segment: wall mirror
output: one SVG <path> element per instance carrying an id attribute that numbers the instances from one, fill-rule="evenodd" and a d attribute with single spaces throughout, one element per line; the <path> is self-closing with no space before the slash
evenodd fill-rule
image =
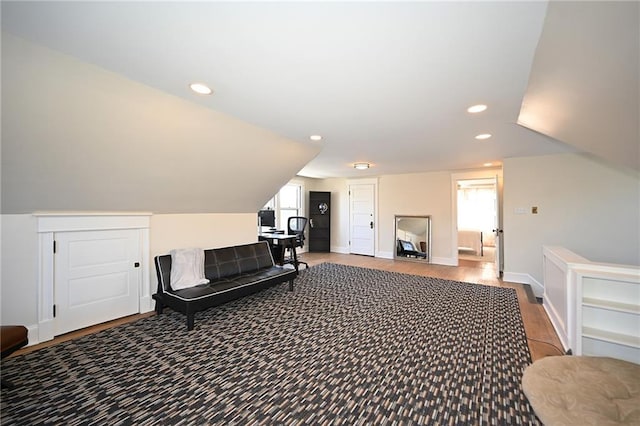
<path id="1" fill-rule="evenodd" d="M 417 261 L 429 263 L 431 259 L 431 216 L 415 216 L 395 215 L 395 231 L 394 235 L 395 241 L 394 259 Z"/>

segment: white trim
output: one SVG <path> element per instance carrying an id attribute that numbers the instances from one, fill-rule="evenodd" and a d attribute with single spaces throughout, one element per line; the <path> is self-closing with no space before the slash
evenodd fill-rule
<path id="1" fill-rule="evenodd" d="M 32 324 L 34 325 L 26 325 L 27 331 L 28 342 L 27 347 L 30 346 L 36 345 L 36 344 L 40 343 L 39 336 L 39 328 L 37 324 Z"/>
<path id="2" fill-rule="evenodd" d="M 283 209 L 280 203 L 280 193 L 285 186 L 298 186 L 297 208 L 296 206 L 297 216 L 308 217 L 306 210 L 307 200 L 307 193 L 305 184 L 305 180 L 294 178 L 281 187 L 278 191 L 264 206 L 270 206 L 271 201 L 276 215 L 276 228 L 281 228 L 279 223 L 281 215 L 280 213 Z M 305 236 L 308 240 L 308 226 L 305 232 Z M 289 210 L 289 208 L 283 208 Z M 284 227 L 285 231 L 286 227 Z"/>
<path id="3" fill-rule="evenodd" d="M 78 212 L 64 213 L 54 212 L 56 213 L 43 212 L 33 214 L 37 219 L 38 233 L 70 231 L 104 230 L 111 229 L 140 229 L 149 227 L 149 217 L 152 213 L 142 213 L 138 212 L 130 214 L 120 213 L 109 214 L 101 212 L 79 213 Z"/>
<path id="4" fill-rule="evenodd" d="M 451 174 L 451 207 L 452 219 L 451 240 L 452 244 L 451 251 L 451 257 L 455 259 L 455 263 L 451 266 L 457 266 L 459 258 L 458 253 L 458 229 L 457 225 L 458 221 L 457 202 L 457 182 L 460 180 L 483 179 L 495 178 L 497 176 L 501 181 L 503 178 L 503 171 L 501 167 L 497 168 L 489 168 Z M 497 197 L 501 197 L 499 184 L 495 188 Z M 503 216 L 503 212 L 497 212 L 500 221 Z M 499 208 L 504 209 L 502 203 Z M 495 272 L 499 274 L 500 270 Z M 501 247 L 505 247 L 503 243 Z M 502 261 L 502 265 L 504 269 L 504 265 Z"/>
<path id="5" fill-rule="evenodd" d="M 141 253 L 140 284 L 140 289 L 139 298 L 140 296 L 139 309 L 140 313 L 150 312 L 154 310 L 152 296 L 152 292 L 150 280 L 151 269 L 150 266 L 150 231 L 147 225 L 146 229 L 141 227 L 140 232 L 141 242 L 140 240 Z"/>
<path id="6" fill-rule="evenodd" d="M 152 310 L 150 282 L 149 247 L 149 225 L 151 213 L 141 212 L 47 212 L 38 212 L 33 214 L 37 221 L 38 243 L 38 285 L 37 289 L 38 317 L 38 324 L 32 328 L 37 329 L 37 341 L 42 342 L 54 339 L 55 321 L 53 316 L 54 294 L 54 255 L 53 251 L 54 233 L 59 232 L 121 229 L 140 229 L 142 259 L 140 271 L 139 306 L 139 313 L 148 312 Z"/>
<path id="7" fill-rule="evenodd" d="M 518 283 L 531 285 L 533 291 L 536 297 L 542 297 L 544 292 L 544 286 L 528 273 L 504 272 L 503 281 L 508 282 Z"/>
<path id="8" fill-rule="evenodd" d="M 346 180 L 348 194 L 350 193 L 352 185 L 373 185 L 374 199 L 374 251 L 374 257 L 378 257 L 377 252 L 379 245 L 379 217 L 378 194 L 378 190 L 379 178 L 375 177 L 373 178 L 349 179 Z M 350 195 L 349 195 L 348 208 L 348 222 L 349 242 L 351 239 L 351 210 Z M 347 254 L 351 253 L 350 244 L 347 248 Z"/>
<path id="9" fill-rule="evenodd" d="M 380 258 L 390 259 L 394 259 L 392 251 L 378 251 L 377 253 L 376 251 L 375 257 Z"/>
<path id="10" fill-rule="evenodd" d="M 638 293 L 619 286 L 640 284 L 640 270 L 637 266 L 596 263 L 582 257 L 563 247 L 543 246 L 544 307 L 564 347 L 573 349 L 574 355 L 588 355 L 609 356 L 635 362 L 640 352 L 640 337 L 635 326 L 629 327 L 629 323 L 638 319 L 625 316 L 629 314 L 638 316 L 640 299 L 629 295 Z M 588 313 L 589 332 L 583 337 L 584 319 L 583 311 Z M 600 342 L 583 348 L 584 339 Z M 582 292 L 586 289 L 590 294 L 585 297 Z M 624 316 L 619 316 L 618 312 L 623 312 Z"/>
<path id="11" fill-rule="evenodd" d="M 447 266 L 458 266 L 458 260 L 457 258 L 437 257 L 432 257 L 431 260 L 430 264 L 435 264 Z"/>
<path id="12" fill-rule="evenodd" d="M 570 344 L 569 339 L 567 333 L 564 333 L 565 328 L 562 324 L 561 315 L 559 315 L 554 306 L 550 304 L 548 300 L 543 298 L 543 308 L 547 314 L 558 337 L 562 345 L 564 350 L 566 351 L 570 348 Z"/>
<path id="13" fill-rule="evenodd" d="M 344 254 L 350 254 L 349 249 L 349 247 L 339 246 L 331 246 L 330 248 L 330 252 Z"/>

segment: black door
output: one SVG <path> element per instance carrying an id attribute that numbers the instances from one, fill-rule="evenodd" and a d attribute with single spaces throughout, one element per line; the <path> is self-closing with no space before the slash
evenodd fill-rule
<path id="1" fill-rule="evenodd" d="M 310 191 L 309 196 L 309 252 L 330 252 L 330 226 L 331 204 L 331 192 Z"/>

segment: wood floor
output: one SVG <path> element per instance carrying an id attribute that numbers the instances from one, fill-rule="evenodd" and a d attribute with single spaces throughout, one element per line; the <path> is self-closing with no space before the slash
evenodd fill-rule
<path id="1" fill-rule="evenodd" d="M 376 258 L 364 256 L 329 253 L 303 253 L 300 258 L 311 266 L 325 262 L 329 262 L 418 275 L 489 285 L 514 288 L 517 293 L 521 312 L 531 354 L 534 361 L 549 355 L 559 355 L 563 354 L 562 346 L 541 304 L 537 303 L 526 291 L 526 287 L 520 284 L 504 282 L 496 278 L 493 264 L 485 262 L 480 262 L 461 260 L 458 267 L 425 264 L 413 261 L 393 260 Z M 73 332 L 57 337 L 51 341 L 21 349 L 15 355 L 23 354 L 125 323 L 155 314 L 151 313 L 135 315 Z"/>

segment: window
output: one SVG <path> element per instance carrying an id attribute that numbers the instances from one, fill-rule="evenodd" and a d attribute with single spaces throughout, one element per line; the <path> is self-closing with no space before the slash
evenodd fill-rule
<path id="1" fill-rule="evenodd" d="M 303 186 L 298 183 L 289 183 L 281 188 L 279 192 L 270 200 L 265 204 L 264 208 L 270 208 L 276 210 L 276 219 L 278 224 L 277 229 L 286 230 L 289 217 L 303 215 L 302 202 Z"/>

